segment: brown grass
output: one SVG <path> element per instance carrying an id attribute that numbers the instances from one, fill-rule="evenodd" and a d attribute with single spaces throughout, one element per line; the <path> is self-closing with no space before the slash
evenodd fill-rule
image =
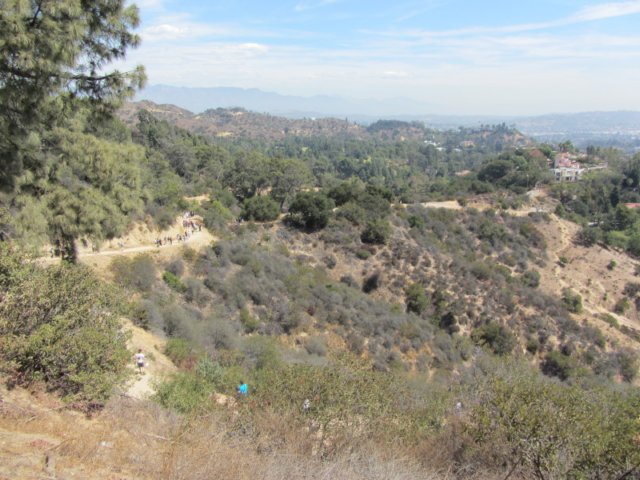
<path id="1" fill-rule="evenodd" d="M 63 404 L 51 403 L 48 396 L 38 398 L 23 390 L 2 391 L 3 401 L 0 411 L 0 478 L 64 478 L 72 477 L 89 479 L 153 479 L 186 480 L 218 478 L 280 480 L 289 479 L 402 480 L 455 478 L 447 469 L 445 459 L 437 459 L 438 445 L 421 446 L 422 463 L 415 460 L 416 451 L 407 451 L 393 445 L 381 445 L 373 439 L 354 442 L 336 451 L 329 448 L 319 449 L 318 434 L 302 422 L 289 422 L 268 409 L 258 413 L 238 412 L 222 409 L 205 416 L 190 420 L 179 417 L 153 403 L 119 396 L 112 399 L 103 411 L 90 419 L 64 408 Z"/>

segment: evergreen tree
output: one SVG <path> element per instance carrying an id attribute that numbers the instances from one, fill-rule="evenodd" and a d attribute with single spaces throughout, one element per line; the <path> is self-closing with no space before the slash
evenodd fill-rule
<path id="1" fill-rule="evenodd" d="M 81 235 L 104 237 L 119 233 L 125 215 L 140 208 L 140 187 L 138 165 L 142 157 L 140 150 L 129 144 L 120 145 L 96 136 L 100 124 L 108 124 L 113 110 L 143 84 L 144 74 L 142 66 L 129 73 L 105 70 L 108 62 L 125 57 L 126 50 L 139 44 L 139 37 L 130 31 L 139 23 L 135 6 L 125 7 L 125 0 L 62 0 L 53 2 L 8 0 L 3 2 L 0 14 L 0 187 L 5 192 L 1 202 L 11 208 L 12 228 L 1 228 L 16 234 L 31 232 L 35 238 L 46 234 L 66 252 L 69 259 L 74 259 L 74 239 Z"/>

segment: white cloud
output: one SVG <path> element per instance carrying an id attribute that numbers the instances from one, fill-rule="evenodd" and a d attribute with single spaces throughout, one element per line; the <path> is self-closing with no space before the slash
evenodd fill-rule
<path id="1" fill-rule="evenodd" d="M 155 19 L 154 23 L 142 30 L 141 35 L 145 44 L 160 42 L 182 40 L 201 40 L 209 38 L 214 38 L 218 39 L 225 38 L 268 37 L 273 37 L 278 36 L 272 32 L 225 25 L 208 24 L 191 21 L 188 16 L 180 15 L 162 16 Z"/>
<path id="2" fill-rule="evenodd" d="M 406 72 L 402 71 L 396 71 L 391 70 L 387 71 L 384 71 L 383 74 L 385 77 L 396 78 L 405 78 L 409 76 L 410 75 Z"/>
<path id="3" fill-rule="evenodd" d="M 387 97 L 399 94 L 427 102 L 435 99 L 444 105 L 442 113 L 542 113 L 552 111 L 583 111 L 589 109 L 640 109 L 640 99 L 636 91 L 640 78 L 640 35 L 617 35 L 592 32 L 578 35 L 563 29 L 554 32 L 551 28 L 640 13 L 640 0 L 599 4 L 579 10 L 568 16 L 546 22 L 488 27 L 483 26 L 443 31 L 395 31 L 355 37 L 349 42 L 350 48 L 301 47 L 295 45 L 297 37 L 278 31 L 260 31 L 238 26 L 203 24 L 186 15 L 156 16 L 152 24 L 142 30 L 143 45 L 129 54 L 125 67 L 141 63 L 146 66 L 150 83 L 196 86 L 225 85 L 276 91 L 296 95 L 325 94 L 358 97 Z M 302 11 L 320 7 L 343 0 L 301 0 L 296 9 Z M 144 0 L 158 5 L 161 0 Z"/>
<path id="4" fill-rule="evenodd" d="M 153 41 L 158 40 L 164 40 L 175 39 L 180 38 L 185 36 L 186 30 L 185 28 L 180 26 L 168 24 L 162 24 L 151 27 L 149 27 L 143 30 L 142 35 L 145 40 L 149 40 Z"/>
<path id="5" fill-rule="evenodd" d="M 246 43 L 238 45 L 237 44 L 237 48 L 241 51 L 256 53 L 266 53 L 269 51 L 269 47 L 265 45 L 254 43 Z"/>
<path id="6" fill-rule="evenodd" d="M 583 22 L 599 20 L 616 17 L 640 13 L 640 0 L 632 0 L 621 2 L 609 3 L 591 6 L 583 9 L 568 18 L 572 23 L 577 22 Z"/>
<path id="7" fill-rule="evenodd" d="M 384 36 L 398 36 L 430 38 L 491 34 L 520 33 L 542 30 L 595 21 L 616 17 L 626 16 L 640 13 L 640 0 L 631 0 L 629 1 L 599 4 L 588 7 L 566 17 L 545 22 L 516 24 L 493 27 L 487 27 L 481 26 L 439 31 L 415 30 L 409 30 L 401 32 L 366 32 L 380 34 Z"/>

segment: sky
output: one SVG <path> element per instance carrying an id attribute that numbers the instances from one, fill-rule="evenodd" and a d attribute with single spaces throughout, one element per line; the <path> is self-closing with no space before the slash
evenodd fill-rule
<path id="1" fill-rule="evenodd" d="M 640 0 L 609 2 L 581 0 L 285 0 L 219 0 L 215 1 L 169 0 L 137 0 L 142 24 L 137 30 L 143 40 L 139 47 L 129 52 L 122 69 L 144 64 L 149 83 L 191 87 L 227 87 L 256 88 L 285 95 L 308 96 L 325 95 L 362 99 L 409 98 L 426 106 L 425 114 L 527 115 L 605 110 L 640 110 Z"/>

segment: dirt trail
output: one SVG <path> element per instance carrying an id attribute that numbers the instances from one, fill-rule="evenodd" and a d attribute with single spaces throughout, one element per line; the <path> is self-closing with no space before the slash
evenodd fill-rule
<path id="1" fill-rule="evenodd" d="M 128 386 L 126 390 L 127 395 L 137 399 L 146 399 L 153 394 L 155 385 L 166 376 L 177 370 L 169 358 L 162 353 L 164 351 L 165 341 L 151 333 L 134 325 L 128 320 L 124 319 L 124 329 L 132 334 L 128 345 L 131 352 L 137 352 L 140 348 L 145 356 L 145 360 L 146 364 L 141 373 L 135 367 L 133 357 L 132 358 L 132 369 L 135 370 L 135 375 L 132 381 Z"/>
<path id="2" fill-rule="evenodd" d="M 185 246 L 194 248 L 204 246 L 209 244 L 217 238 L 212 235 L 205 229 L 201 231 L 196 231 L 184 241 L 176 241 L 172 244 L 160 246 L 153 244 L 142 245 L 130 247 L 124 247 L 117 249 L 104 250 L 97 252 L 79 252 L 79 258 L 89 258 L 99 256 L 107 256 L 124 255 L 134 253 L 138 253 L 154 251 L 176 250 Z M 158 236 L 162 237 L 165 235 L 161 232 Z"/>
<path id="3" fill-rule="evenodd" d="M 79 246 L 78 251 L 78 258 L 85 263 L 91 263 L 94 267 L 101 268 L 109 262 L 111 257 L 131 255 L 147 252 L 157 253 L 163 255 L 174 254 L 186 246 L 196 249 L 209 245 L 218 239 L 204 227 L 191 233 L 185 240 L 177 241 L 177 234 L 183 235 L 185 230 L 182 225 L 183 217 L 178 217 L 172 226 L 162 231 L 153 231 L 143 224 L 139 224 L 126 236 L 110 240 L 104 249 L 94 252 L 90 246 Z M 60 261 L 59 257 L 52 257 L 48 255 L 39 258 L 37 262 L 42 265 L 56 264 Z M 164 239 L 169 237 L 173 239 L 172 243 L 159 246 L 154 242 L 159 238 Z M 202 219 L 197 216 L 192 218 L 201 225 Z M 43 250 L 48 251 L 49 246 Z"/>

